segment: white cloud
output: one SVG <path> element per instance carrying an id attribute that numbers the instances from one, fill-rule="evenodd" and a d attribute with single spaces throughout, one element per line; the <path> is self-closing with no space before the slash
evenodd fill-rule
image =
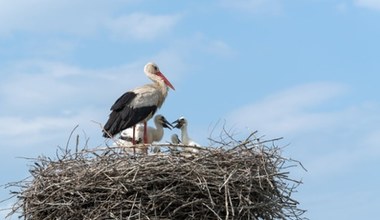
<path id="1" fill-rule="evenodd" d="M 65 1 L 32 0 L 16 0 L 14 1 L 0 1 L 0 33 L 9 34 L 15 31 L 50 32 L 58 31 L 67 33 L 84 34 L 93 33 L 98 27 L 108 14 L 117 4 L 111 4 L 97 0 L 93 1 L 89 4 L 88 2 L 71 0 Z"/>
<path id="2" fill-rule="evenodd" d="M 222 57 L 229 57 L 237 53 L 225 42 L 221 40 L 214 40 L 216 41 L 211 41 L 207 47 L 206 45 L 206 50 L 211 53 Z"/>
<path id="3" fill-rule="evenodd" d="M 376 10 L 380 10 L 380 0 L 355 0 L 355 4 L 358 6 L 370 9 Z"/>
<path id="4" fill-rule="evenodd" d="M 7 137 L 32 137 L 39 133 L 47 132 L 48 131 L 59 130 L 63 128 L 67 128 L 69 123 L 71 128 L 73 126 L 72 121 L 69 117 L 40 117 L 29 119 L 25 119 L 18 117 L 2 117 L 0 120 L 1 123 L 0 128 L 0 135 L 9 136 Z M 30 139 L 28 138 L 28 142 Z"/>
<path id="5" fill-rule="evenodd" d="M 22 148 L 27 149 L 33 146 L 43 143 L 56 144 L 60 144 L 68 138 L 70 131 L 78 125 L 86 131 L 98 136 L 101 137 L 101 131 L 100 126 L 92 121 L 103 123 L 106 118 L 106 113 L 100 109 L 88 108 L 84 108 L 72 114 L 65 115 L 43 116 L 20 117 L 14 116 L 4 117 L 0 117 L 0 136 L 3 141 L 2 145 L 7 146 L 11 146 L 14 148 Z"/>
<path id="6" fill-rule="evenodd" d="M 43 113 L 54 108 L 58 111 L 62 111 L 69 110 L 78 106 L 97 104 L 99 100 L 107 100 L 108 95 L 118 92 L 126 90 L 125 88 L 131 88 L 141 83 L 146 82 L 146 78 L 143 72 L 143 66 L 145 63 L 140 62 L 102 69 L 95 70 L 82 68 L 58 62 L 54 62 L 39 60 L 29 60 L 15 63 L 2 71 L 6 75 L 0 83 L 0 98 L 3 104 L 3 109 L 12 109 L 16 111 L 24 112 L 29 111 L 30 115 L 34 109 Z M 133 76 L 133 81 L 127 80 Z"/>
<path id="7" fill-rule="evenodd" d="M 343 85 L 331 83 L 317 83 L 313 84 L 310 84 L 298 86 L 268 97 L 261 102 L 253 103 L 236 110 L 229 116 L 233 122 L 243 126 L 249 126 L 254 130 L 258 129 L 264 131 L 264 132 L 282 136 L 302 132 L 309 130 L 319 129 L 328 126 L 335 121 L 336 113 L 325 113 L 311 110 L 313 107 L 317 107 L 322 103 L 334 98 L 343 93 L 346 89 Z"/>
<path id="8" fill-rule="evenodd" d="M 139 40 L 153 39 L 164 34 L 169 31 L 179 22 L 180 16 L 176 15 L 153 15 L 145 13 L 136 13 L 121 15 L 117 15 L 120 8 L 125 6 L 134 0 L 121 0 L 110 3 L 106 1 L 96 0 L 90 2 L 70 0 L 64 1 L 32 0 L 15 0 L 13 1 L 0 1 L 0 35 L 10 35 L 15 32 L 20 31 L 24 31 L 34 33 L 66 33 L 80 36 L 93 34 L 103 30 L 111 30 L 110 35 L 124 38 L 126 37 Z"/>
<path id="9" fill-rule="evenodd" d="M 331 152 L 321 155 L 316 156 L 308 161 L 307 162 L 307 166 L 311 173 L 312 171 L 312 176 L 311 176 L 314 181 L 318 179 L 322 176 L 331 177 L 336 174 L 343 174 L 350 169 L 351 165 L 358 163 L 361 159 L 366 157 L 371 153 L 362 148 L 351 149 L 347 148 L 348 149 L 343 149 L 337 150 L 332 149 Z"/>
<path id="10" fill-rule="evenodd" d="M 283 9 L 282 10 L 282 5 L 279 0 L 221 0 L 221 5 L 226 8 L 231 9 L 237 10 L 250 13 L 259 14 L 270 14 L 275 15 L 281 13 Z"/>
<path id="11" fill-rule="evenodd" d="M 107 24 L 108 27 L 114 35 L 124 38 L 130 38 L 148 40 L 153 39 L 159 36 L 164 34 L 170 30 L 179 22 L 180 16 L 176 15 L 153 15 L 141 13 L 135 13 L 123 16 L 110 20 Z"/>

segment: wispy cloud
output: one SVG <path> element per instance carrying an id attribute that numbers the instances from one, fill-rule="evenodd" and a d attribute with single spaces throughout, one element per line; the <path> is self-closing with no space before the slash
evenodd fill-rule
<path id="1" fill-rule="evenodd" d="M 208 43 L 210 44 L 207 46 L 206 47 L 207 52 L 211 53 L 214 55 L 220 56 L 223 57 L 230 57 L 236 54 L 232 47 L 229 46 L 225 41 L 219 40 L 215 40 Z"/>
<path id="2" fill-rule="evenodd" d="M 286 135 L 317 129 L 328 126 L 335 121 L 333 112 L 327 113 L 313 110 L 313 107 L 317 109 L 319 105 L 332 99 L 343 93 L 346 89 L 344 85 L 332 83 L 316 83 L 314 84 L 308 84 L 295 87 L 270 96 L 259 102 L 253 103 L 238 109 L 230 115 L 231 120 L 240 125 L 249 127 L 280 135 Z"/>
<path id="3" fill-rule="evenodd" d="M 10 34 L 15 31 L 20 31 L 41 32 L 45 33 L 58 31 L 60 32 L 76 34 L 90 34 L 97 30 L 97 29 L 102 22 L 114 9 L 118 4 L 111 4 L 97 0 L 93 1 L 89 4 L 85 2 L 69 0 L 56 2 L 45 0 L 17 0 L 13 1 L 0 1 L 0 33 L 5 34 Z"/>
<path id="4" fill-rule="evenodd" d="M 146 40 L 150 40 L 162 35 L 168 32 L 178 23 L 180 19 L 180 15 L 154 15 L 143 13 L 133 13 L 133 14 L 121 16 L 117 18 L 108 21 L 107 26 L 115 36 L 122 38 L 127 38 Z"/>
<path id="5" fill-rule="evenodd" d="M 238 10 L 244 12 L 252 13 L 257 14 L 270 14 L 274 15 L 278 14 L 282 12 L 283 8 L 281 1 L 277 0 L 222 0 L 221 3 L 222 6 L 228 9 Z"/>
<path id="6" fill-rule="evenodd" d="M 21 117 L 14 116 L 10 117 L 0 117 L 0 136 L 3 141 L 1 145 L 4 146 L 11 146 L 14 148 L 30 149 L 31 146 L 35 146 L 44 143 L 49 143 L 62 144 L 62 141 L 67 139 L 70 131 L 76 126 L 78 125 L 87 132 L 91 133 L 100 137 L 101 131 L 100 126 L 92 121 L 96 121 L 101 123 L 104 116 L 104 112 L 98 109 L 93 109 L 85 108 L 87 109 L 82 109 L 74 114 L 60 115 L 49 116 Z"/>
<path id="7" fill-rule="evenodd" d="M 16 0 L 14 1 L 0 1 L 0 35 L 10 35 L 16 32 L 43 33 L 51 34 L 52 33 L 69 34 L 77 36 L 86 36 L 104 31 L 113 37 L 119 37 L 123 39 L 144 40 L 153 39 L 168 32 L 180 21 L 180 15 L 155 15 L 144 13 L 118 14 L 118 10 L 134 0 L 120 1 L 116 1 L 112 3 L 96 0 L 90 2 L 92 3 L 71 0 L 59 2 L 44 0 Z"/>
<path id="8" fill-rule="evenodd" d="M 78 105 L 90 105 L 94 103 L 99 103 L 98 100 L 107 100 L 105 97 L 124 88 L 132 87 L 146 80 L 142 70 L 145 63 L 129 64 L 97 70 L 83 68 L 59 62 L 54 62 L 42 60 L 29 60 L 14 63 L 1 71 L 7 74 L 0 83 L 0 98 L 4 106 L 3 110 L 8 109 L 18 109 L 15 111 L 25 112 L 27 109 L 31 115 L 36 110 L 42 113 L 53 108 L 62 111 L 66 110 Z M 122 79 L 127 79 L 133 77 L 133 81 Z M 115 91 L 108 89 L 112 87 Z"/>
<path id="9" fill-rule="evenodd" d="M 355 0 L 354 2 L 357 6 L 370 9 L 375 10 L 380 10 L 380 0 Z"/>

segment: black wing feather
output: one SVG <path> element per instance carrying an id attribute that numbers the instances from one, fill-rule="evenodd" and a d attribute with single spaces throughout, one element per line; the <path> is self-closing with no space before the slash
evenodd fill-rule
<path id="1" fill-rule="evenodd" d="M 119 111 L 123 109 L 126 106 L 131 103 L 131 102 L 137 95 L 136 93 L 132 92 L 127 92 L 122 95 L 122 96 L 118 98 L 112 106 L 110 110 L 113 111 Z"/>
<path id="2" fill-rule="evenodd" d="M 144 107 L 134 108 L 129 105 L 134 98 L 138 95 L 132 92 L 127 92 L 120 97 L 114 104 L 111 108 L 111 112 L 108 120 L 104 127 L 103 137 L 107 137 L 111 136 L 112 137 L 117 134 L 123 130 L 133 126 L 147 118 L 150 115 L 154 115 L 157 109 L 157 106 L 148 106 Z"/>

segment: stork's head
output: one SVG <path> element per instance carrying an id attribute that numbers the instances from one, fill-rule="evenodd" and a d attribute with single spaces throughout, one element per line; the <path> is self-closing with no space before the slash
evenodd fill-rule
<path id="1" fill-rule="evenodd" d="M 166 119 L 164 116 L 160 115 L 156 115 L 155 120 L 154 118 L 155 122 L 156 123 L 160 124 L 165 128 L 167 128 L 171 130 L 173 127 Z"/>
<path id="2" fill-rule="evenodd" d="M 187 126 L 187 122 L 188 123 L 186 119 L 183 117 L 181 117 L 172 123 L 174 127 L 180 129 L 185 126 Z"/>
<path id="3" fill-rule="evenodd" d="M 155 63 L 151 62 L 150 62 L 146 64 L 144 68 L 144 71 L 148 77 L 152 80 L 156 82 L 160 81 L 164 82 L 164 84 L 174 90 L 175 90 L 173 86 L 169 81 L 161 72 L 159 68 Z"/>

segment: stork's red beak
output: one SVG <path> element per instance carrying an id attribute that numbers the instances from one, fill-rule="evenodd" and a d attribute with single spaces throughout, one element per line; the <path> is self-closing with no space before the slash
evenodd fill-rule
<path id="1" fill-rule="evenodd" d="M 165 84 L 172 89 L 175 90 L 175 89 L 171 83 L 169 81 L 161 72 L 157 72 L 157 75 L 162 78 Z"/>

